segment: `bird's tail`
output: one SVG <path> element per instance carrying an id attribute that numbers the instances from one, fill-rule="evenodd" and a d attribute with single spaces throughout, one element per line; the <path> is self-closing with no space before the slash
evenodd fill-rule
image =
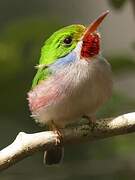
<path id="1" fill-rule="evenodd" d="M 56 146 L 47 151 L 45 151 L 44 156 L 44 164 L 48 165 L 59 164 L 62 160 L 64 156 L 64 149 L 61 145 L 57 145 L 59 146 Z"/>

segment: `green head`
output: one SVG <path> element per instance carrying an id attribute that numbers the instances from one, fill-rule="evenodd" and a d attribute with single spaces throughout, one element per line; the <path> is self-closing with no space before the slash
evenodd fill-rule
<path id="1" fill-rule="evenodd" d="M 82 36 L 85 30 L 85 27 L 82 25 L 78 25 L 78 24 L 76 25 L 71 25 L 63 28 L 57 31 L 47 40 L 46 40 L 44 45 L 41 50 L 41 56 L 39 61 L 38 70 L 32 84 L 32 87 L 35 87 L 38 83 L 39 81 L 47 78 L 51 72 L 47 69 L 42 68 L 42 64 L 43 65 L 46 65 L 51 64 L 57 60 L 58 59 L 65 56 L 73 50 L 76 46 L 78 42 Z M 41 68 L 39 68 L 40 66 Z"/>
<path id="2" fill-rule="evenodd" d="M 54 62 L 55 60 L 65 56 L 73 50 L 76 46 L 81 37 L 85 30 L 85 27 L 82 25 L 78 25 L 78 24 L 76 25 L 71 25 L 63 28 L 57 31 L 47 40 L 42 48 L 41 53 L 41 57 L 39 63 L 40 64 L 50 64 Z"/>

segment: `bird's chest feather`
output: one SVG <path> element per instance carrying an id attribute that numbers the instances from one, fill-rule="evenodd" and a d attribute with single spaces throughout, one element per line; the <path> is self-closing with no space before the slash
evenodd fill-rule
<path id="1" fill-rule="evenodd" d="M 105 60 L 95 59 L 91 62 L 85 60 L 81 60 L 74 66 L 70 72 L 68 79 L 69 79 L 69 86 L 70 84 L 69 94 L 71 91 L 71 100 L 72 104 L 76 104 L 79 108 L 77 110 L 83 113 L 91 113 L 96 111 L 99 106 L 101 106 L 106 99 L 111 95 L 112 85 L 111 73 L 110 66 Z"/>
<path id="2" fill-rule="evenodd" d="M 51 77 L 47 80 L 39 84 L 34 90 L 29 93 L 29 101 L 31 110 L 33 115 L 40 123 L 45 124 L 51 120 L 54 120 L 58 125 L 64 124 L 63 126 L 73 119 L 78 118 L 86 114 L 94 113 L 101 104 L 110 96 L 111 92 L 111 82 L 110 67 L 105 61 L 101 62 L 99 60 L 95 60 L 91 63 L 84 60 L 80 60 L 73 63 L 69 65 L 57 72 Z"/>

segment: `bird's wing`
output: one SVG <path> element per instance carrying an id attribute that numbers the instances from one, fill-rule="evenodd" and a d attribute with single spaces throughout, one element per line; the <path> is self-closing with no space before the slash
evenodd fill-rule
<path id="1" fill-rule="evenodd" d="M 72 63 L 77 59 L 76 57 L 76 53 L 73 51 L 66 56 L 55 60 L 53 63 L 49 64 L 45 65 L 47 64 L 42 64 L 38 66 L 38 70 L 33 80 L 32 84 L 32 88 L 36 86 L 41 80 L 45 80 L 50 76 L 57 71 L 57 72 L 62 68 L 63 68 L 71 63 Z"/>
<path id="2" fill-rule="evenodd" d="M 33 80 L 32 84 L 32 88 L 36 86 L 41 80 L 44 80 L 48 78 L 48 76 L 50 76 L 52 72 L 51 71 L 48 67 L 50 66 L 43 68 L 39 68 Z"/>

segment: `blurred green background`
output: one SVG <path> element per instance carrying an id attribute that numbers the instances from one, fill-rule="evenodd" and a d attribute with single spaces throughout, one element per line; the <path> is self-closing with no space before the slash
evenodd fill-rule
<path id="1" fill-rule="evenodd" d="M 38 132 L 44 130 L 37 126 L 30 116 L 27 103 L 27 93 L 31 86 L 31 82 L 36 71 L 34 67 L 38 62 L 40 54 L 40 49 L 45 39 L 56 30 L 63 26 L 75 23 L 79 23 L 87 25 L 94 19 L 104 11 L 108 9 L 111 11 L 110 15 L 104 22 L 100 30 L 102 37 L 102 49 L 104 56 L 108 59 L 112 66 L 114 79 L 114 89 L 113 96 L 110 100 L 100 111 L 97 116 L 104 117 L 116 116 L 123 113 L 134 111 L 135 107 L 135 23 L 135 0 L 107 0 L 103 1 L 95 0 L 67 0 L 37 0 L 18 0 L 0 0 L 0 119 L 1 123 L 0 130 L 0 145 L 1 149 L 11 143 L 14 139 L 18 132 L 23 131 L 30 133 Z M 80 179 L 105 180 L 123 179 L 121 180 L 135 179 L 135 134 L 130 134 L 111 138 L 95 142 L 77 145 L 66 145 L 64 161 L 60 166 L 50 167 L 45 167 L 42 162 L 43 153 L 37 153 L 31 157 L 27 158 L 0 174 L 0 180 L 19 180 L 27 179 L 40 180 L 45 179 L 49 180 L 56 179 L 62 180 L 73 179 L 82 180 Z"/>

